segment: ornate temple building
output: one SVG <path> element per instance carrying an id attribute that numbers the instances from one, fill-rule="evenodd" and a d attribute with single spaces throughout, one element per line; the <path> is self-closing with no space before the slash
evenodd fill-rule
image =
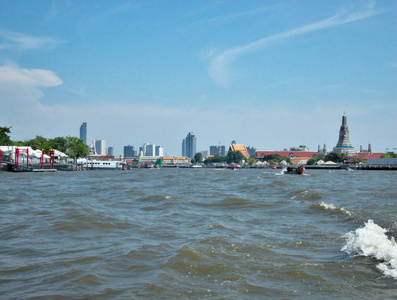
<path id="1" fill-rule="evenodd" d="M 348 155 L 348 156 L 352 156 L 356 155 L 356 152 L 354 148 L 351 144 L 349 138 L 349 132 L 347 124 L 347 119 L 345 113 L 344 114 L 342 118 L 342 124 L 340 128 L 339 135 L 339 139 L 337 145 L 333 148 L 333 152 L 342 153 Z"/>

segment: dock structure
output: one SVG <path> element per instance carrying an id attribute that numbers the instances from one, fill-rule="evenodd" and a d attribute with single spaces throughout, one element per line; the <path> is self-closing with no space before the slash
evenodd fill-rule
<path id="1" fill-rule="evenodd" d="M 18 163 L 18 167 L 14 162 L 5 161 L 1 161 L 2 170 L 4 171 L 15 172 L 46 172 L 67 171 L 73 171 L 77 170 L 76 166 L 71 164 L 56 164 L 52 165 L 48 164 L 28 164 L 30 165 Z"/>
<path id="2" fill-rule="evenodd" d="M 34 150 L 29 147 L 22 147 L 8 146 L 8 151 L 2 151 L 0 148 L 0 170 L 8 171 L 13 172 L 54 172 L 58 170 L 74 170 L 73 165 L 67 164 L 55 164 L 55 150 Z M 4 154 L 8 152 L 5 156 Z"/>

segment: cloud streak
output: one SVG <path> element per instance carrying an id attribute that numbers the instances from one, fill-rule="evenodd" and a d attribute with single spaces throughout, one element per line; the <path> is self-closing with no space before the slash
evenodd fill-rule
<path id="1" fill-rule="evenodd" d="M 2 29 L 0 29 L 0 50 L 12 49 L 21 50 L 19 51 L 33 50 L 46 48 L 50 49 L 54 48 L 63 42 L 63 41 L 48 37 L 43 37 L 31 36 L 20 33 Z"/>
<path id="2" fill-rule="evenodd" d="M 230 71 L 230 65 L 239 58 L 255 51 L 261 50 L 273 45 L 297 36 L 324 29 L 334 27 L 368 18 L 381 13 L 374 10 L 371 4 L 367 9 L 351 13 L 341 12 L 327 19 L 314 23 L 306 25 L 284 32 L 266 37 L 245 45 L 228 49 L 213 57 L 208 68 L 209 75 L 215 83 L 224 86 L 228 85 L 232 79 L 232 75 Z"/>

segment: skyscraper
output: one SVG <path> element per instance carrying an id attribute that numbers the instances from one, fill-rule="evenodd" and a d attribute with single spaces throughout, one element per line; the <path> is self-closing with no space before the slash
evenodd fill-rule
<path id="1" fill-rule="evenodd" d="M 102 155 L 106 155 L 106 141 L 104 140 L 95 140 L 94 139 L 93 144 L 95 148 L 95 154 Z"/>
<path id="2" fill-rule="evenodd" d="M 354 148 L 351 144 L 349 138 L 349 132 L 347 124 L 347 118 L 345 114 L 345 112 L 342 118 L 342 124 L 340 128 L 339 135 L 339 139 L 337 145 L 333 148 L 333 152 L 342 153 L 348 155 L 355 155 L 356 153 Z"/>
<path id="3" fill-rule="evenodd" d="M 186 141 L 185 137 L 182 141 L 182 156 L 185 157 L 186 155 Z"/>
<path id="4" fill-rule="evenodd" d="M 87 123 L 85 122 L 84 121 L 80 127 L 80 139 L 84 142 L 82 143 L 87 144 Z"/>
<path id="5" fill-rule="evenodd" d="M 158 156 L 163 157 L 164 155 L 164 148 L 161 146 L 155 146 L 155 156 Z"/>
<path id="6" fill-rule="evenodd" d="M 129 146 L 124 146 L 124 158 L 129 158 L 136 157 L 137 155 L 136 151 L 135 150 L 134 146 L 128 145 Z"/>
<path id="7" fill-rule="evenodd" d="M 108 147 L 107 155 L 108 154 L 110 156 L 114 156 L 114 148 L 112 147 Z"/>
<path id="8" fill-rule="evenodd" d="M 145 143 L 142 148 L 143 156 L 155 156 L 155 146 L 156 145 L 152 144 Z"/>
<path id="9" fill-rule="evenodd" d="M 196 139 L 195 135 L 191 132 L 189 132 L 187 136 L 184 140 L 183 146 L 184 145 L 186 146 L 182 148 L 185 148 L 185 156 L 189 158 L 193 158 L 196 153 Z M 183 150 L 182 152 L 184 152 Z"/>

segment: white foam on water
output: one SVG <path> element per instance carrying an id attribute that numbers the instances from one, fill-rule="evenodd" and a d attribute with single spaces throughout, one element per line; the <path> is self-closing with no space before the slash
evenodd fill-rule
<path id="1" fill-rule="evenodd" d="M 348 233 L 345 235 L 347 242 L 345 246 L 341 250 L 350 254 L 355 253 L 360 256 L 366 256 L 374 258 L 379 261 L 377 268 L 382 271 L 385 276 L 397 279 L 397 244 L 393 237 L 389 239 L 386 234 L 387 230 L 374 223 L 373 220 L 368 220 L 364 227 Z"/>
<path id="2" fill-rule="evenodd" d="M 322 207 L 326 209 L 326 210 L 339 211 L 340 211 L 347 215 L 351 216 L 352 214 L 351 212 L 343 207 L 340 207 L 336 205 L 331 203 L 332 204 L 325 202 L 321 202 L 320 205 Z"/>

